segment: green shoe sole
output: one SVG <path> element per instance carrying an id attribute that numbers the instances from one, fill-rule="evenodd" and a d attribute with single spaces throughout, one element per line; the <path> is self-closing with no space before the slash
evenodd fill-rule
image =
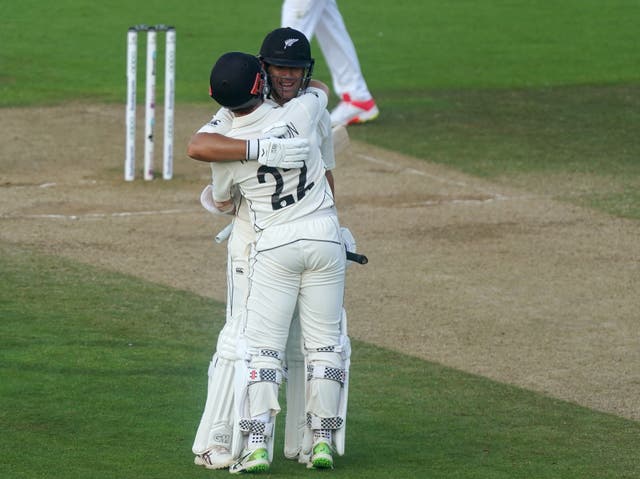
<path id="1" fill-rule="evenodd" d="M 251 466 L 245 469 L 245 472 L 251 473 L 268 472 L 270 467 L 269 464 L 256 464 L 258 465 Z"/>
<path id="2" fill-rule="evenodd" d="M 329 469 L 333 467 L 333 463 L 334 462 L 329 459 L 323 458 L 318 458 L 312 461 L 312 463 L 314 468 L 319 469 Z"/>

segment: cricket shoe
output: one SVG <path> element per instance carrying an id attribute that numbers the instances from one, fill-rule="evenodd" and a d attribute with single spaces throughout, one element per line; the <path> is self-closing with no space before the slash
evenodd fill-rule
<path id="1" fill-rule="evenodd" d="M 365 101 L 361 101 L 351 100 L 349 94 L 342 94 L 342 101 L 331 111 L 331 121 L 333 126 L 340 125 L 344 126 L 354 124 L 367 122 L 373 120 L 379 116 L 379 111 L 373 98 Z"/>
<path id="2" fill-rule="evenodd" d="M 229 472 L 233 474 L 238 473 L 252 473 L 267 472 L 270 467 L 268 452 L 265 445 L 263 444 L 256 449 L 250 450 L 245 450 L 239 460 L 230 466 Z"/>
<path id="3" fill-rule="evenodd" d="M 199 466 L 203 466 L 208 469 L 220 469 L 228 467 L 234 462 L 232 455 L 227 448 L 219 446 L 214 446 L 212 449 L 202 454 L 195 455 L 194 463 Z"/>
<path id="4" fill-rule="evenodd" d="M 333 460 L 332 449 L 330 445 L 325 440 L 320 440 L 313 445 L 311 458 L 307 465 L 307 468 L 320 469 L 333 469 Z"/>

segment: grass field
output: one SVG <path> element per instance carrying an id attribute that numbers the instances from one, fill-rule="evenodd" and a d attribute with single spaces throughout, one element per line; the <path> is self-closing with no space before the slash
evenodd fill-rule
<path id="1" fill-rule="evenodd" d="M 385 1 L 342 2 L 341 8 L 358 49 L 363 72 L 383 112 L 379 121 L 365 128 L 352 128 L 351 137 L 432 161 L 448 164 L 467 172 L 524 186 L 536 193 L 547 194 L 626 217 L 640 219 L 639 141 L 640 53 L 635 41 L 640 5 L 632 0 L 615 0 L 604 3 L 598 0 L 457 2 L 453 3 L 397 1 L 391 9 Z M 241 11 L 219 6 L 218 2 L 123 1 L 95 2 L 68 0 L 51 3 L 40 0 L 26 0 L 5 5 L 0 23 L 0 106 L 46 104 L 73 101 L 124 102 L 125 90 L 125 39 L 127 26 L 140 23 L 172 23 L 178 30 L 176 102 L 211 102 L 207 95 L 209 71 L 214 60 L 226 50 L 257 51 L 265 32 L 279 24 L 279 2 L 245 1 Z M 326 65 L 315 40 L 316 77 L 329 82 Z M 544 175 L 545 181 L 529 181 L 531 175 Z M 141 41 L 139 63 L 144 64 L 144 47 Z M 163 37 L 159 36 L 159 59 L 163 53 Z M 159 68 L 159 86 L 163 73 Z"/>
<path id="2" fill-rule="evenodd" d="M 200 297 L 58 259 L 38 256 L 26 251 L 2 248 L 0 289 L 2 357 L 0 467 L 2 478 L 122 478 L 228 477 L 228 471 L 211 472 L 192 466 L 191 443 L 203 405 L 207 364 L 217 329 L 223 320 L 223 306 Z M 634 478 L 640 473 L 637 455 L 639 424 L 442 367 L 358 342 L 354 346 L 347 455 L 339 459 L 331 477 L 368 478 L 400 477 L 493 478 Z M 305 472 L 300 465 L 278 458 L 269 477 L 298 477 Z M 278 432 L 276 450 L 281 450 L 282 432 Z M 38 460 L 26 460 L 34 454 Z"/>
<path id="3" fill-rule="evenodd" d="M 363 70 L 383 113 L 377 123 L 349 129 L 352 137 L 507 184 L 629 218 L 640 219 L 640 52 L 636 42 L 640 3 L 629 0 L 508 1 L 456 2 L 373 0 L 369 2 L 341 1 L 341 8 L 360 54 Z M 192 467 L 190 447 L 204 399 L 207 365 L 224 306 L 196 296 L 0 244 L 0 429 L 0 476 L 4 478 L 226 477 L 227 472 L 210 472 Z M 353 366 L 347 456 L 339 460 L 333 477 L 560 478 L 640 478 L 638 456 L 640 425 L 357 342 Z M 221 2 L 167 1 L 22 0 L 0 6 L 0 107 L 80 102 L 124 102 L 125 36 L 128 25 L 140 23 L 173 23 L 178 30 L 177 102 L 206 103 L 208 73 L 214 59 L 228 49 L 256 52 L 264 33 L 278 25 L 280 2 L 246 1 L 236 10 Z M 279 460 L 272 471 L 276 477 L 300 476 L 299 466 Z M 318 65 L 315 76 L 329 82 L 326 66 L 314 41 Z M 390 365 L 391 374 L 380 374 L 380 364 Z"/>

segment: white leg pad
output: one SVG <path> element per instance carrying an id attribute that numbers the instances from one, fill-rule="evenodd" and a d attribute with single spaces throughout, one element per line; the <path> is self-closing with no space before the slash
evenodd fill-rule
<path id="1" fill-rule="evenodd" d="M 273 453 L 275 418 L 280 409 L 278 398 L 278 390 L 283 378 L 282 361 L 283 353 L 272 351 L 262 350 L 254 354 L 248 355 L 249 359 L 238 360 L 235 369 L 235 391 L 237 400 L 235 404 L 235 416 L 238 426 L 239 440 L 233 440 L 233 457 L 239 457 L 247 444 L 247 434 L 253 432 L 265 435 L 267 447 L 269 454 L 269 461 L 273 461 Z M 261 422 L 251 418 L 262 416 L 266 413 L 271 417 L 269 422 Z"/>
<path id="2" fill-rule="evenodd" d="M 343 426 L 334 431 L 333 438 L 336 451 L 339 455 L 343 455 L 345 450 L 346 425 L 349 385 L 350 358 L 351 354 L 351 348 L 349 336 L 341 336 L 341 355 L 343 362 L 344 373 L 342 389 L 341 388 L 338 416 L 344 419 Z"/>
<path id="3" fill-rule="evenodd" d="M 235 362 L 220 358 L 215 354 L 210 364 L 208 375 L 208 391 L 206 404 L 198 427 L 192 448 L 193 453 L 197 455 L 207 452 L 214 446 L 221 446 L 231 450 L 233 422 L 233 383 Z"/>
<path id="4" fill-rule="evenodd" d="M 290 328 L 286 351 L 286 363 L 287 367 L 286 382 L 286 415 L 284 445 L 284 456 L 290 460 L 299 457 L 306 428 L 305 397 L 306 374 L 299 319 L 295 313 Z"/>
<path id="5" fill-rule="evenodd" d="M 349 338 L 343 334 L 341 338 L 341 344 L 319 350 L 307 350 L 306 354 L 307 376 L 306 394 L 307 398 L 307 426 L 308 430 L 319 429 L 333 429 L 333 442 L 337 453 L 343 456 L 345 448 L 345 438 L 350 358 L 351 351 Z M 304 455 L 310 454 L 312 437 L 305 436 L 305 443 L 303 447 Z"/>

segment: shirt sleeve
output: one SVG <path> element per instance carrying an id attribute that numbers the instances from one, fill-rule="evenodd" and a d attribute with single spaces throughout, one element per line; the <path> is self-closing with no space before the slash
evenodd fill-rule
<path id="1" fill-rule="evenodd" d="M 220 108 L 207 124 L 203 125 L 196 133 L 217 133 L 223 135 L 228 134 L 231 129 L 233 120 L 233 115 L 229 110 L 225 108 Z"/>
<path id="2" fill-rule="evenodd" d="M 322 115 L 326 110 L 326 104 L 327 97 L 323 91 L 315 88 L 308 88 L 305 93 L 291 100 L 281 107 L 282 117 L 289 125 L 295 129 L 296 135 L 294 136 L 308 137 L 313 134 L 320 138 L 319 123 L 322 119 Z"/>
<path id="3" fill-rule="evenodd" d="M 320 113 L 327 108 L 328 100 L 327 96 L 323 90 L 314 87 L 310 87 L 305 90 L 305 93 L 296 98 L 307 108 L 311 118 L 317 118 Z"/>
<path id="4" fill-rule="evenodd" d="M 213 162 L 215 163 L 211 163 L 212 181 L 212 194 L 214 201 L 221 202 L 231 199 L 233 193 L 232 188 L 234 185 L 234 178 L 229 166 L 236 162 L 228 163 Z"/>
<path id="5" fill-rule="evenodd" d="M 331 126 L 331 120 L 329 112 L 325 109 L 322 113 L 322 115 L 318 124 L 318 135 L 320 139 L 320 146 L 323 162 L 326 169 L 329 170 L 335 169 L 336 165 L 333 141 L 333 132 Z"/>

